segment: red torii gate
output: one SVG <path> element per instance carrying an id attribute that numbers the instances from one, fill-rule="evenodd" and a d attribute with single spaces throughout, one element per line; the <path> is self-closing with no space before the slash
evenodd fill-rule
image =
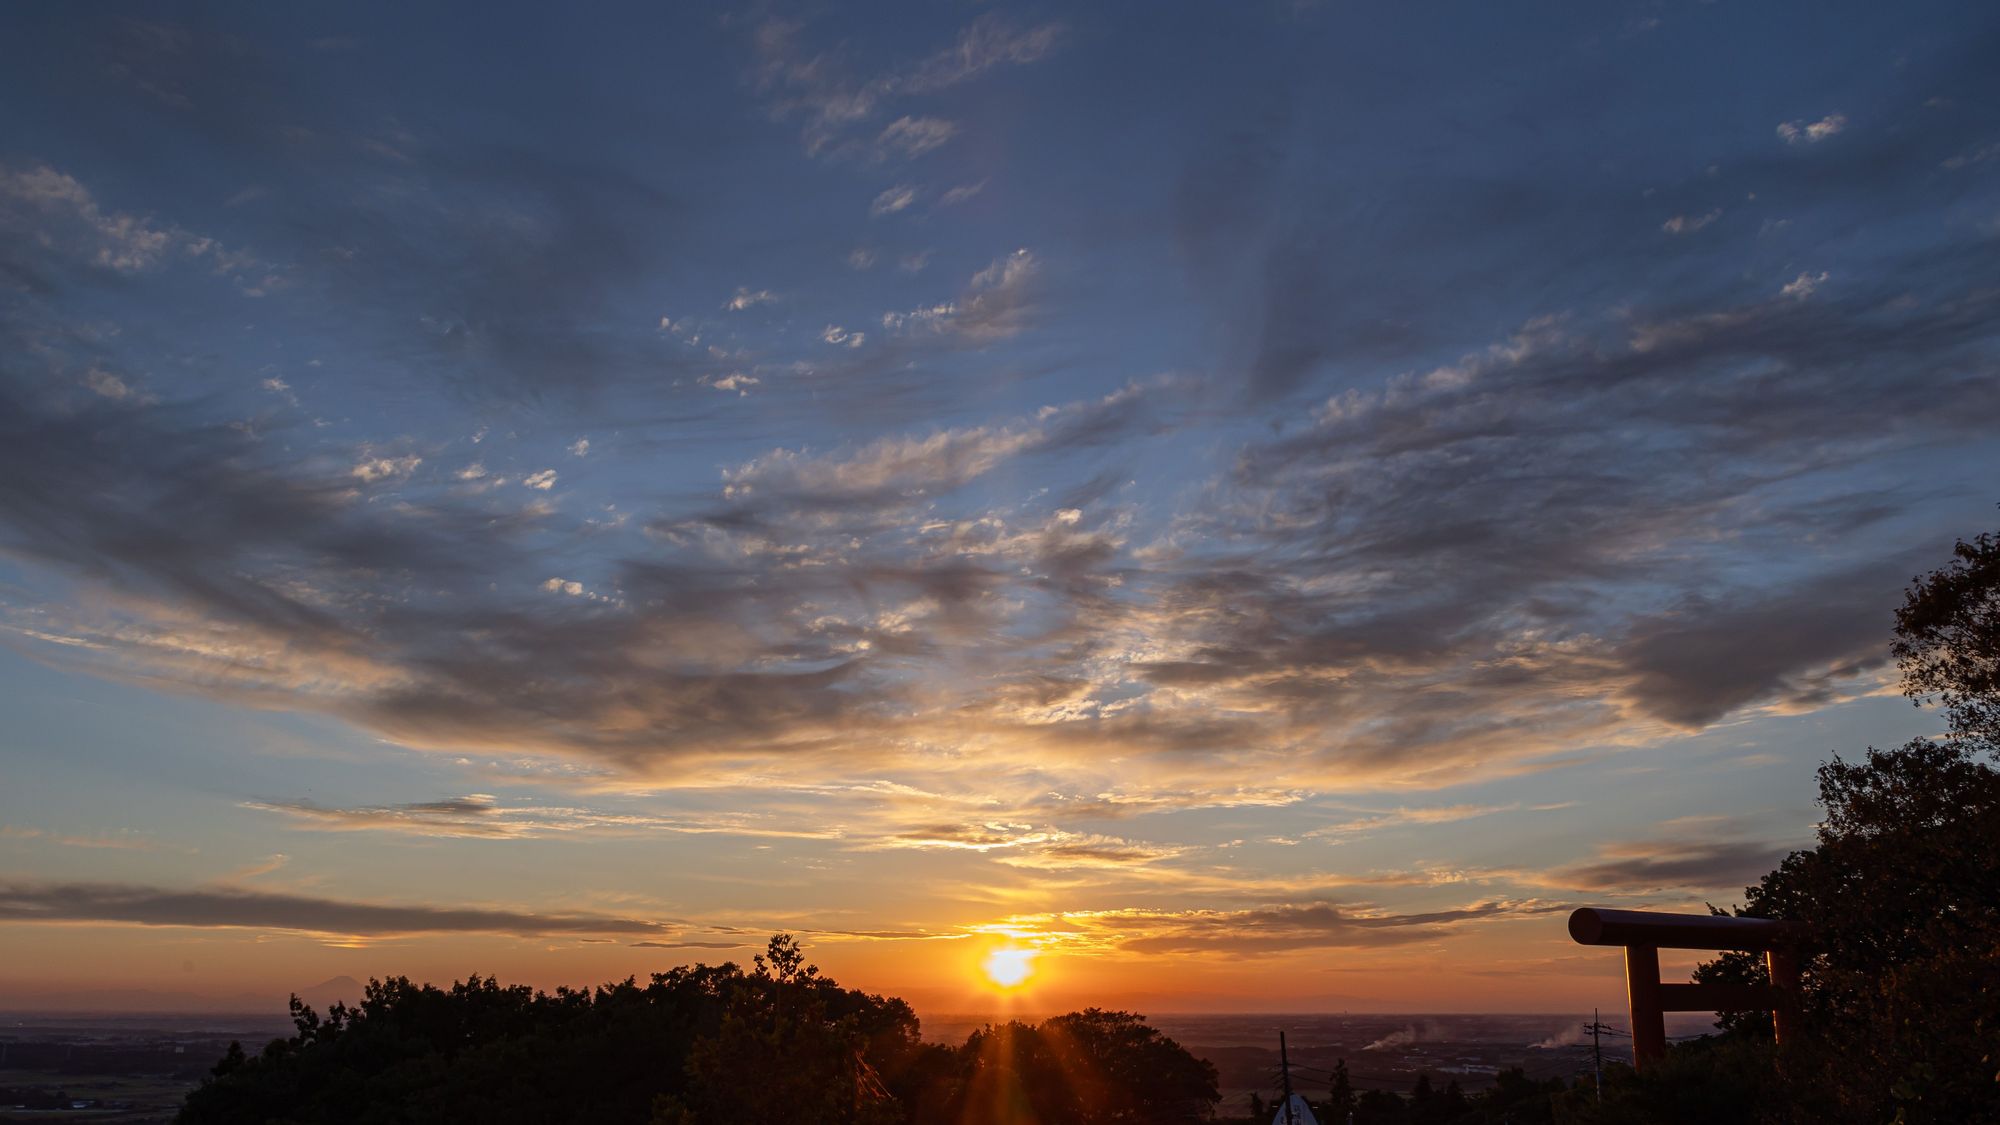
<path id="1" fill-rule="evenodd" d="M 1796 1034 L 1796 999 L 1799 980 L 1798 950 L 1808 934 L 1803 924 L 1775 920 L 1584 907 L 1571 913 L 1568 932 L 1578 944 L 1625 947 L 1628 994 L 1635 1070 L 1665 1055 L 1664 1012 L 1772 1010 L 1777 1039 L 1782 1043 Z M 1658 954 L 1660 948 L 1764 952 L 1771 985 L 1661 983 Z"/>

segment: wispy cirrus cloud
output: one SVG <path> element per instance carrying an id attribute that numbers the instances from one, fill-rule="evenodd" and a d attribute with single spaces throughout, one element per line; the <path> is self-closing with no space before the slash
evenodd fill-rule
<path id="1" fill-rule="evenodd" d="M 1053 827 L 999 822 L 972 824 L 940 824 L 912 826 L 879 837 L 874 847 L 901 849 L 963 851 L 992 855 L 998 862 L 1015 867 L 1043 870 L 1064 870 L 1078 868 L 1135 868 L 1183 855 L 1191 849 L 1182 846 L 1156 844 L 1093 833 L 1080 833 Z"/>
<path id="2" fill-rule="evenodd" d="M 115 923 L 148 926 L 267 929 L 338 935 L 371 936 L 447 933 L 499 933 L 521 935 L 597 934 L 650 934 L 669 928 L 667 923 L 588 913 L 541 914 L 500 909 L 389 904 L 224 887 L 186 889 L 115 883 L 14 881 L 0 884 L 0 919 L 12 923 Z"/>
<path id="3" fill-rule="evenodd" d="M 1518 803 L 1500 805 L 1484 805 L 1468 804 L 1419 808 L 1400 807 L 1381 811 L 1367 810 L 1360 816 L 1308 830 L 1304 836 L 1338 840 L 1366 835 L 1393 828 L 1414 827 L 1451 823 L 1521 810 L 1525 807 Z M 1535 806 L 1534 811 L 1550 811 L 1570 807 L 1575 802 L 1564 802 Z"/>
<path id="4" fill-rule="evenodd" d="M 1042 267 L 1038 259 L 1029 251 L 1022 248 L 976 272 L 958 297 L 947 303 L 919 307 L 910 311 L 884 313 L 882 327 L 893 332 L 950 333 L 981 342 L 1006 338 L 1022 331 L 1038 297 L 1036 287 Z"/>
<path id="5" fill-rule="evenodd" d="M 835 51 L 809 46 L 805 23 L 771 18 L 757 24 L 752 36 L 755 80 L 769 99 L 770 112 L 776 119 L 802 121 L 802 139 L 809 154 L 834 157 L 856 156 L 866 152 L 880 158 L 887 155 L 918 156 L 945 143 L 958 131 L 955 125 L 940 118 L 905 114 L 888 123 L 870 145 L 855 137 L 855 129 L 884 113 L 887 106 L 914 96 L 936 94 L 1002 67 L 1028 65 L 1042 60 L 1058 49 L 1065 35 L 1065 26 L 1054 22 L 1022 27 L 997 13 L 985 13 L 963 28 L 952 44 L 912 64 L 870 74 Z"/>
<path id="6" fill-rule="evenodd" d="M 916 117 L 906 115 L 895 120 L 885 127 L 876 139 L 876 145 L 885 152 L 898 153 L 907 157 L 914 157 L 935 150 L 950 141 L 958 133 L 958 127 L 948 120 L 934 117 Z"/>
<path id="7" fill-rule="evenodd" d="M 0 824 L 0 840 L 34 841 L 72 848 L 152 851 L 169 847 L 154 838 L 130 832 L 88 835 L 58 832 L 31 826 L 14 824 Z"/>
<path id="8" fill-rule="evenodd" d="M 1596 846 L 1594 858 L 1547 872 L 1537 878 L 1546 885 L 1602 893 L 1642 895 L 1666 892 L 1736 894 L 1774 868 L 1796 845 L 1757 837 L 1746 832 L 1745 826 L 1722 817 L 1699 816 L 1662 823 L 1660 834 L 1646 839 L 1609 842 Z"/>
<path id="9" fill-rule="evenodd" d="M 375 806 L 329 807 L 305 801 L 246 801 L 243 807 L 282 815 L 298 827 L 322 831 L 380 831 L 415 836 L 511 839 L 558 836 L 645 835 L 659 833 L 805 839 L 839 839 L 840 829 L 801 826 L 790 818 L 766 813 L 713 813 L 672 816 L 526 803 L 509 804 L 484 793 L 446 799 Z"/>
<path id="10" fill-rule="evenodd" d="M 1491 921 L 1542 915 L 1568 908 L 1562 905 L 1530 900 L 1483 900 L 1447 909 L 1401 913 L 1326 903 L 1287 903 L 1234 910 L 1203 909 L 1167 910 L 1128 908 L 1014 916 L 990 926 L 994 931 L 1025 935 L 1045 947 L 1085 955 L 1122 951 L 1146 954 L 1260 956 L 1307 949 L 1391 946 L 1434 940 L 1465 926 Z"/>
<path id="11" fill-rule="evenodd" d="M 134 213 L 108 208 L 79 180 L 46 164 L 17 169 L 0 163 L 0 227 L 18 237 L 58 243 L 81 262 L 118 273 L 135 274 L 155 270 L 178 260 L 202 264 L 221 274 L 245 273 L 263 268 L 261 262 L 246 253 L 229 250 L 216 240 Z"/>

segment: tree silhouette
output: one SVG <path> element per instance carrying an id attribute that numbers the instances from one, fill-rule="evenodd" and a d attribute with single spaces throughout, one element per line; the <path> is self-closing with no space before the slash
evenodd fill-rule
<path id="1" fill-rule="evenodd" d="M 1332 1074 L 1328 1103 L 1328 1109 L 1335 1125 L 1345 1125 L 1346 1119 L 1356 1109 L 1356 1095 L 1345 1059 L 1338 1060 Z"/>
<path id="2" fill-rule="evenodd" d="M 959 1048 L 921 1042 L 917 1017 L 903 1001 L 841 988 L 807 961 L 796 939 L 779 933 L 747 973 L 734 964 L 684 967 L 591 990 L 536 991 L 475 975 L 446 989 L 398 978 L 370 981 L 359 1007 L 336 1005 L 324 1016 L 293 999 L 294 1036 L 274 1040 L 254 1057 L 234 1043 L 177 1117 L 186 1123 L 607 1122 L 882 1125 L 922 1122 L 1039 1121 L 1049 1125 L 1126 1125 L 1207 1118 L 1217 1099 L 1215 1071 L 1130 1013 L 1085 1010 L 1029 1027 L 1014 1023 L 974 1034 Z"/>

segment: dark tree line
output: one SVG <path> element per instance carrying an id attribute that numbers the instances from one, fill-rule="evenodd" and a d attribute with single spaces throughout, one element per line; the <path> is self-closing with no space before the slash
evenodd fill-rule
<path id="1" fill-rule="evenodd" d="M 1215 1070 L 1131 1014 L 1090 1009 L 1031 1025 L 1012 1023 L 979 1031 L 958 1048 L 922 1042 L 917 1017 L 903 1001 L 842 988 L 806 962 L 795 939 L 779 934 L 747 973 L 734 964 L 689 967 L 592 989 L 545 993 L 476 976 L 445 989 L 397 978 L 370 982 L 358 1007 L 336 1004 L 324 1017 L 293 998 L 294 1033 L 250 1055 L 234 1044 L 180 1111 L 182 1123 L 588 1122 L 875 1125 L 911 1122 L 1042 1122 L 1046 1125 L 1117 1125 L 1207 1119 L 1217 1099 Z"/>

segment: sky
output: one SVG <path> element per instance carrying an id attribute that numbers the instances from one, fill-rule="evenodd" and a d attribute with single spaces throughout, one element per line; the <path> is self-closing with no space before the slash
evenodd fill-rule
<path id="1" fill-rule="evenodd" d="M 14 4 L 0 11 L 0 843 L 0 1007 L 249 1006 L 342 974 L 580 985 L 749 955 L 786 930 L 835 978 L 942 1013 L 1122 1006 L 1148 1011 L 1571 1011 L 1623 1003 L 1618 953 L 1570 944 L 1564 915 L 1579 904 L 1694 910 L 1727 903 L 1812 833 L 1815 765 L 1941 729 L 1900 695 L 1887 646 L 1904 585 L 2000 518 L 2000 10 L 1980 3 L 952 3 L 877 5 Z M 1031 975 L 1004 989 L 979 970 L 996 948 Z"/>

